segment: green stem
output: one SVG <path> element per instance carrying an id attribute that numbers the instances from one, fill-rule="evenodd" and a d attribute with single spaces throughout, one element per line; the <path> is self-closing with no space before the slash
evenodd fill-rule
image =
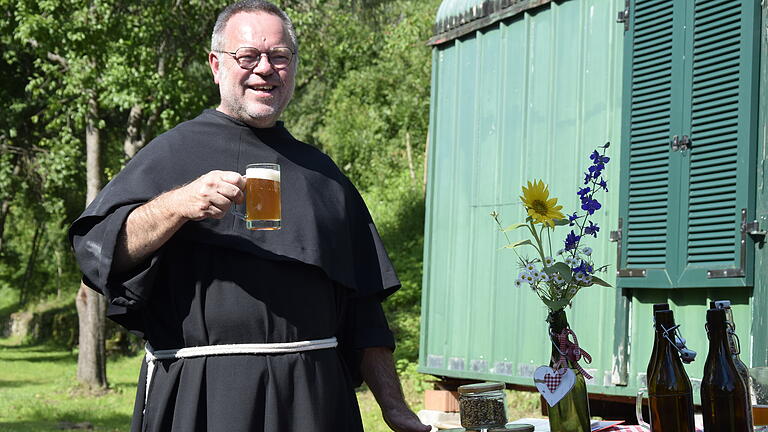
<path id="1" fill-rule="evenodd" d="M 508 234 L 504 230 L 497 213 L 493 212 L 492 216 L 499 227 L 500 231 L 503 233 L 506 239 L 507 243 L 507 245 L 511 244 L 510 238 L 509 238 Z M 521 264 L 524 264 L 522 257 L 518 254 L 514 248 L 512 248 L 513 254 L 514 252 L 518 259 Z"/>
<path id="2" fill-rule="evenodd" d="M 529 229 L 531 232 L 533 237 L 537 244 L 537 250 L 539 253 L 541 260 L 542 264 L 544 263 L 544 259 L 543 248 L 542 242 L 540 236 L 537 234 L 533 221 L 529 221 Z"/>
<path id="3" fill-rule="evenodd" d="M 549 256 L 552 257 L 553 257 L 552 249 L 551 236 L 552 229 L 548 229 L 547 232 L 548 241 L 549 245 Z"/>

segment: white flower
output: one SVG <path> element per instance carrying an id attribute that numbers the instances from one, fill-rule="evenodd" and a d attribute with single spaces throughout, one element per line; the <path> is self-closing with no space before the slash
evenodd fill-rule
<path id="1" fill-rule="evenodd" d="M 564 279 L 561 275 L 560 273 L 555 273 L 553 277 L 554 281 L 557 283 L 564 283 Z"/>
<path id="2" fill-rule="evenodd" d="M 592 254 L 593 250 L 589 247 L 583 247 L 581 252 L 588 256 L 590 256 Z"/>
<path id="3" fill-rule="evenodd" d="M 590 275 L 585 275 L 584 280 L 585 283 L 590 284 L 592 283 L 592 276 Z"/>
<path id="4" fill-rule="evenodd" d="M 584 273 L 580 272 L 579 272 L 575 274 L 575 279 L 580 282 L 583 282 L 585 278 L 584 277 Z"/>
<path id="5" fill-rule="evenodd" d="M 545 272 L 541 272 L 540 271 L 539 276 L 540 281 L 547 282 L 550 280 L 550 276 Z"/>
<path id="6" fill-rule="evenodd" d="M 522 280 L 527 283 L 532 284 L 535 282 L 535 278 L 529 273 L 525 273 L 527 274 L 523 275 Z"/>
<path id="7" fill-rule="evenodd" d="M 569 267 L 576 267 L 580 264 L 580 260 L 572 257 L 566 257 L 565 262 Z"/>
<path id="8" fill-rule="evenodd" d="M 554 259 L 551 257 L 545 257 L 544 260 L 544 265 L 547 267 L 552 266 L 554 263 Z"/>
<path id="9" fill-rule="evenodd" d="M 515 287 L 520 288 L 524 282 L 521 278 L 519 278 L 514 281 L 514 283 Z"/>
<path id="10" fill-rule="evenodd" d="M 518 276 L 518 279 L 523 280 L 525 277 L 525 275 L 530 274 L 526 271 L 521 271 Z"/>
<path id="11" fill-rule="evenodd" d="M 526 271 L 530 272 L 534 272 L 536 269 L 535 265 L 531 262 L 532 263 L 528 263 L 525 267 Z"/>

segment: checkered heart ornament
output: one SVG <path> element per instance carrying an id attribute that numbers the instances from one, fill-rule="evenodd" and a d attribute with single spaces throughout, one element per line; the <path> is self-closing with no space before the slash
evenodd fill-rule
<path id="1" fill-rule="evenodd" d="M 534 373 L 534 381 L 537 388 L 551 408 L 556 404 L 572 389 L 575 384 L 575 374 L 572 369 L 565 367 L 556 370 L 547 366 L 539 366 Z"/>
<path id="2" fill-rule="evenodd" d="M 588 380 L 592 377 L 576 362 L 582 358 L 588 363 L 591 363 L 591 356 L 585 351 L 578 346 L 578 341 L 574 332 L 566 327 L 557 337 L 559 344 L 558 350 L 560 357 L 553 367 L 541 366 L 534 371 L 534 383 L 551 408 L 557 403 L 575 386 L 576 376 L 574 370 L 568 367 L 568 361 L 570 360 L 576 369 L 580 371 Z M 573 337 L 573 342 L 570 341 L 569 336 Z"/>

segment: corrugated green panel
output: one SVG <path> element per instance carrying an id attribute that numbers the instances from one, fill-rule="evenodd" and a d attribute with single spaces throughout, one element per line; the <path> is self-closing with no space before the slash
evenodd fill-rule
<path id="1" fill-rule="evenodd" d="M 548 362 L 550 348 L 546 332 L 546 309 L 532 291 L 515 288 L 512 283 L 519 271 L 513 252 L 499 249 L 505 243 L 488 213 L 496 209 L 508 225 L 525 218 L 518 198 L 522 184 L 535 178 L 544 179 L 568 211 L 578 210 L 577 190 L 591 150 L 609 140 L 614 144 L 609 153 L 616 163 L 610 164 L 607 174 L 611 189 L 595 222 L 601 226 L 600 238 L 588 244 L 595 249 L 596 262 L 614 265 L 616 246 L 608 241 L 608 231 L 617 227 L 621 73 L 621 43 L 623 27 L 615 23 L 616 13 L 624 1 L 586 0 L 575 0 L 558 4 L 495 25 L 471 36 L 436 47 L 433 59 L 433 88 L 427 209 L 422 339 L 420 368 L 423 372 L 456 377 L 499 380 L 532 386 L 531 374 L 535 367 Z M 616 289 L 593 286 L 580 293 L 568 315 L 583 347 L 593 355 L 594 385 L 602 385 L 612 379 Z M 560 248 L 567 231 L 560 228 L 552 239 L 554 249 Z"/>
<path id="2" fill-rule="evenodd" d="M 682 273 L 677 282 L 677 286 L 737 286 L 752 285 L 753 242 L 745 236 L 744 253 L 742 257 L 742 211 L 746 211 L 746 219 L 754 220 L 755 167 L 758 60 L 757 54 L 758 36 L 755 31 L 759 19 L 756 2 L 749 0 L 731 0 L 715 2 L 698 0 L 688 9 L 688 26 L 694 30 L 689 36 L 688 51 L 692 53 L 686 85 L 686 98 L 685 111 L 690 113 L 684 129 L 691 137 L 692 145 L 690 152 L 683 152 L 683 196 L 687 196 L 687 217 L 682 219 L 682 232 L 687 232 L 687 236 L 680 236 L 683 264 Z M 708 279 L 711 272 L 726 269 L 740 270 L 745 274 L 740 277 Z"/>
<path id="3" fill-rule="evenodd" d="M 768 4 L 764 4 L 762 10 L 762 16 L 759 34 L 761 43 L 759 55 L 761 60 L 760 70 L 758 124 L 759 135 L 758 146 L 758 166 L 756 207 L 757 211 L 756 219 L 760 224 L 762 229 L 768 228 L 768 170 L 766 166 L 768 159 Z M 764 246 L 756 249 L 755 254 L 755 284 L 752 301 L 752 334 L 751 357 L 753 366 L 768 366 L 768 312 L 768 258 L 768 249 Z"/>

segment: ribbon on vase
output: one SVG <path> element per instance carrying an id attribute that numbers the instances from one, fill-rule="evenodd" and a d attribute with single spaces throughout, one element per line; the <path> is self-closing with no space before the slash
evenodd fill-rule
<path id="1" fill-rule="evenodd" d="M 554 369 L 558 369 L 561 367 L 568 367 L 568 360 L 572 363 L 574 368 L 578 370 L 586 379 L 592 379 L 592 376 L 585 371 L 577 362 L 583 358 L 586 363 L 590 364 L 592 360 L 590 354 L 578 346 L 578 340 L 576 334 L 569 328 L 564 328 L 561 333 L 553 336 L 556 336 L 559 344 L 558 350 L 560 354 L 560 358 L 558 360 L 553 366 Z M 570 340 L 569 336 L 573 336 L 573 341 Z"/>

